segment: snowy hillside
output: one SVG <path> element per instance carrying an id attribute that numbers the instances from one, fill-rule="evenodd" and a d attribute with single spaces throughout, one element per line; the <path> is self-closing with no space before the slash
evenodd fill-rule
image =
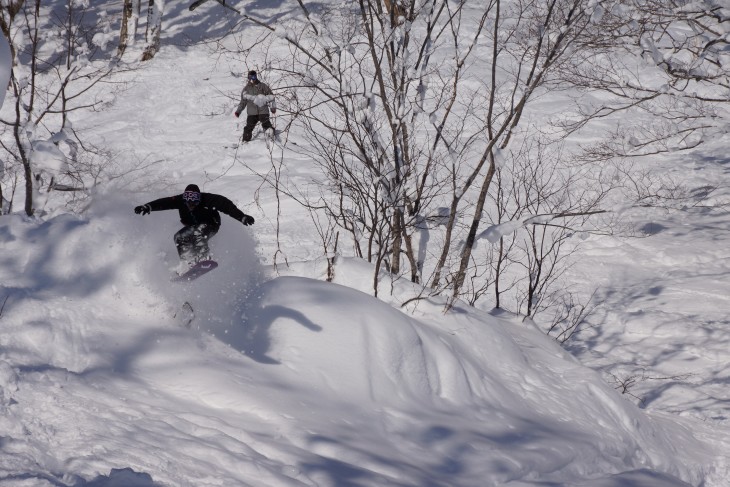
<path id="1" fill-rule="evenodd" d="M 444 298 L 431 298 L 400 306 L 422 290 L 405 281 L 384 279 L 378 298 L 372 296 L 373 265 L 346 255 L 338 256 L 334 281 L 328 284 L 321 240 L 308 212 L 291 199 L 281 199 L 261 175 L 281 174 L 280 184 L 307 189 L 315 180 L 315 162 L 290 148 L 310 144 L 302 131 L 283 132 L 276 146 L 267 146 L 257 128 L 252 143 L 238 145 L 243 123 L 232 116 L 247 68 L 259 66 L 254 54 L 248 61 L 215 53 L 213 39 L 238 28 L 252 44 L 259 31 L 211 1 L 192 14 L 185 3 L 168 2 L 162 50 L 137 70 L 119 75 L 102 110 L 74 116 L 72 126 L 112 154 L 113 174 L 71 213 L 59 203 L 67 194 L 45 193 L 42 217 L 27 218 L 18 204 L 13 214 L 0 216 L 0 485 L 11 487 L 306 487 L 489 487 L 493 486 L 640 487 L 727 487 L 730 476 L 730 396 L 727 389 L 730 337 L 727 319 L 730 263 L 726 242 L 730 224 L 727 211 L 697 207 L 675 212 L 656 208 L 626 213 L 626 218 L 647 237 L 629 241 L 597 234 L 587 238 L 569 278 L 583 293 L 598 285 L 599 306 L 589 325 L 564 347 L 522 317 L 471 308 L 461 301 L 446 314 Z M 210 247 L 221 267 L 191 283 L 169 282 L 178 259 L 171 236 L 181 227 L 175 210 L 135 216 L 134 206 L 181 191 L 190 182 L 227 197 L 257 221 L 249 228 L 226 216 Z M 652 161 L 660 171 L 680 174 L 696 189 L 727 178 L 727 134 L 692 155 L 666 155 Z M 257 14 L 274 21 L 289 8 L 278 2 L 258 2 Z M 182 304 L 190 302 L 195 314 L 189 329 Z M 286 127 L 292 114 L 278 113 L 276 126 Z M 140 46 L 130 46 L 127 59 L 135 60 Z M 617 381 L 635 378 L 624 392 Z M 718 202 L 730 194 L 723 183 Z M 106 9 L 113 16 L 120 8 L 115 3 Z"/>
<path id="2" fill-rule="evenodd" d="M 107 202 L 84 217 L 60 216 L 40 224 L 17 217 L 3 217 L 0 227 L 5 257 L 1 267 L 4 299 L 2 335 L 3 485 L 106 485 L 98 476 L 125 477 L 112 469 L 133 469 L 136 483 L 107 485 L 414 486 L 530 485 L 545 482 L 569 485 L 616 475 L 642 479 L 642 485 L 685 485 L 669 475 L 697 485 L 708 472 L 703 462 L 712 452 L 694 437 L 689 426 L 650 416 L 635 407 L 541 332 L 517 319 L 498 318 L 466 308 L 444 317 L 438 303 L 424 304 L 413 317 L 350 287 L 299 277 L 266 278 L 260 271 L 248 231 L 236 226 L 217 241 L 240 243 L 225 250 L 224 267 L 190 284 L 171 286 L 161 257 L 169 243 L 148 219 L 140 221 L 124 205 Z M 356 261 L 338 265 L 340 281 L 357 287 L 366 273 Z M 191 331 L 180 325 L 182 301 L 191 300 L 197 315 Z"/>

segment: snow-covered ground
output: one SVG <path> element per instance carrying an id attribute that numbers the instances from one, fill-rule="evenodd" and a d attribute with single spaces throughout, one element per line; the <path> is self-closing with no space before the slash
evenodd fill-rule
<path id="1" fill-rule="evenodd" d="M 727 209 L 689 208 L 626 214 L 647 237 L 629 240 L 594 235 L 585 241 L 572 278 L 588 290 L 598 285 L 598 311 L 566 351 L 529 322 L 509 315 L 496 315 L 459 305 L 446 315 L 439 300 L 423 301 L 407 314 L 395 305 L 413 292 L 408 283 L 395 282 L 393 295 L 370 296 L 372 268 L 360 260 L 340 258 L 334 283 L 325 283 L 321 245 L 304 211 L 291 201 L 280 201 L 258 176 L 281 162 L 290 181 L 307 181 L 313 171 L 311 162 L 279 146 L 271 151 L 260 137 L 246 146 L 236 146 L 243 125 L 232 115 L 247 67 L 210 54 L 208 45 L 181 47 L 168 44 L 136 76 L 107 110 L 73 124 L 116 152 L 118 164 L 147 168 L 101 189 L 80 217 L 57 212 L 35 221 L 17 214 L 0 217 L 0 485 L 17 487 L 288 486 L 559 486 L 726 487 L 730 476 L 730 295 Z M 168 280 L 177 259 L 171 236 L 180 227 L 175 211 L 136 216 L 132 207 L 158 197 L 179 192 L 190 182 L 230 198 L 257 222 L 249 228 L 227 217 L 211 248 L 222 266 L 194 283 L 172 285 Z M 656 158 L 657 168 L 682 174 L 691 188 L 728 180 L 727 136 L 690 155 Z M 198 19 L 176 5 L 165 35 L 180 42 L 187 19 Z M 190 330 L 184 326 L 183 302 L 190 301 L 196 314 Z M 305 145 L 300 133 L 289 133 L 290 140 Z M 626 395 L 616 389 L 620 382 L 630 386 Z M 225 13 L 208 13 L 220 22 Z"/>

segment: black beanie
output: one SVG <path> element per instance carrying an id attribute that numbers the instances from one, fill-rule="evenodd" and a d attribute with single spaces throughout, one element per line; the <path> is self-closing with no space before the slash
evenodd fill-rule
<path id="1" fill-rule="evenodd" d="M 258 73 L 254 70 L 252 70 L 248 72 L 248 75 L 251 76 L 256 76 L 257 74 Z"/>
<path id="2" fill-rule="evenodd" d="M 200 190 L 198 186 L 194 184 L 189 184 L 185 189 L 185 191 L 191 191 L 200 193 Z"/>

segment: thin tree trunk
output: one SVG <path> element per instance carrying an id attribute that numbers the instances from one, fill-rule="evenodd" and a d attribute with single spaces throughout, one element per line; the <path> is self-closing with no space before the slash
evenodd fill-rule
<path id="1" fill-rule="evenodd" d="M 396 275 L 400 273 L 400 259 L 401 255 L 402 233 L 403 232 L 402 225 L 402 211 L 400 208 L 396 208 L 392 217 L 392 233 L 393 237 L 392 244 L 392 252 L 391 265 L 389 270 L 391 274 Z"/>
<path id="2" fill-rule="evenodd" d="M 432 288 L 437 289 L 440 285 L 441 276 L 446 263 L 447 258 L 451 248 L 451 241 L 456 218 L 456 214 L 460 198 L 453 196 L 449 212 L 449 218 L 446 227 L 446 231 L 444 239 L 444 244 L 442 248 L 441 254 L 438 260 L 435 273 L 431 283 Z"/>
<path id="3" fill-rule="evenodd" d="M 158 51 L 160 47 L 161 23 L 165 5 L 163 0 L 149 0 L 147 21 L 146 44 L 142 57 L 142 61 L 146 61 L 152 59 Z"/>
<path id="4" fill-rule="evenodd" d="M 406 249 L 406 256 L 409 261 L 411 269 L 411 282 L 418 284 L 420 284 L 420 279 L 421 267 L 416 257 L 413 249 L 412 236 L 405 232 L 404 233 L 404 241 Z"/>
<path id="5" fill-rule="evenodd" d="M 465 278 L 468 265 L 476 238 L 477 231 L 481 220 L 487 195 L 496 170 L 494 157 L 490 155 L 490 164 L 481 188 L 475 210 L 474 215 L 466 241 L 462 249 L 460 266 L 453 284 L 453 299 L 458 298 Z"/>
<path id="6" fill-rule="evenodd" d="M 25 181 L 25 203 L 24 208 L 26 215 L 32 216 L 34 212 L 33 203 L 33 193 L 34 189 L 31 162 L 26 152 L 22 142 L 21 131 L 22 120 L 21 109 L 22 100 L 19 92 L 17 92 L 15 109 L 17 122 L 14 127 L 14 135 L 19 154 L 18 155 L 22 161 Z M 34 8 L 35 23 L 33 28 L 30 32 L 32 49 L 31 56 L 31 75 L 30 79 L 31 89 L 30 91 L 31 95 L 27 105 L 23 107 L 23 110 L 31 114 L 35 103 L 35 88 L 37 68 L 37 52 L 39 45 L 39 31 L 38 20 L 40 17 L 40 8 L 41 0 L 36 0 Z"/>
<path id="7" fill-rule="evenodd" d="M 119 42 L 117 52 L 117 56 L 121 58 L 129 45 L 129 31 L 130 33 L 129 25 L 133 18 L 133 0 L 124 0 L 123 11 L 119 37 Z"/>
<path id="8" fill-rule="evenodd" d="M 495 271 L 494 291 L 495 297 L 495 305 L 494 307 L 498 309 L 501 308 L 501 279 L 502 267 L 504 260 L 505 255 L 504 242 L 504 238 L 500 237 L 499 243 L 498 256 Z"/>

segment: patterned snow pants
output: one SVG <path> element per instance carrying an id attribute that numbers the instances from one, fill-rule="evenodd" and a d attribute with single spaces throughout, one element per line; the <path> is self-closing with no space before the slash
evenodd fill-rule
<path id="1" fill-rule="evenodd" d="M 192 264 L 211 258 L 208 244 L 208 240 L 217 233 L 218 228 L 207 224 L 199 224 L 197 225 L 185 226 L 174 235 L 174 240 L 180 259 Z"/>

